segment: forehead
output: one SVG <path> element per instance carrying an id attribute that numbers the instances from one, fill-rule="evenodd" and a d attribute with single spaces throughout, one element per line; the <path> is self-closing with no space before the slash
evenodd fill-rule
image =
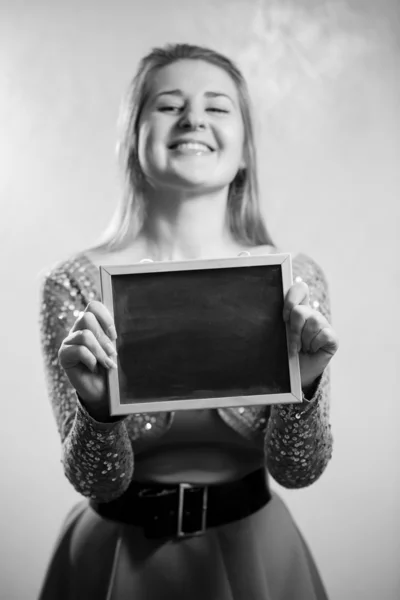
<path id="1" fill-rule="evenodd" d="M 152 77 L 150 84 L 150 94 L 156 94 L 169 89 L 180 89 L 183 93 L 192 94 L 200 93 L 208 91 L 215 92 L 220 92 L 228 95 L 233 99 L 237 99 L 238 93 L 234 82 L 229 74 L 222 68 L 218 66 L 202 60 L 185 59 L 177 61 L 158 70 Z"/>

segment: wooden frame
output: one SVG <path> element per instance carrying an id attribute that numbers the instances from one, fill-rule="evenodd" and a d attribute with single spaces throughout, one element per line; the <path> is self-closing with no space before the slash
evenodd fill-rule
<path id="1" fill-rule="evenodd" d="M 289 356 L 287 329 L 282 317 L 284 297 L 292 283 L 291 254 L 271 254 L 263 256 L 246 256 L 237 258 L 162 262 L 146 262 L 128 266 L 100 266 L 102 300 L 114 318 L 118 336 L 116 343 L 118 369 L 109 370 L 110 415 L 269 404 L 302 402 L 299 356 Z"/>

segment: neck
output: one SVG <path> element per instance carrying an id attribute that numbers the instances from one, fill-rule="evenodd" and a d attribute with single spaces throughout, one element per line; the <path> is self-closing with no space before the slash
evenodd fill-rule
<path id="1" fill-rule="evenodd" d="M 234 239 L 230 231 L 227 216 L 227 189 L 200 196 L 185 195 L 185 197 L 179 196 L 174 192 L 160 195 L 152 194 L 146 195 L 146 202 L 147 212 L 145 222 L 138 240 L 142 243 L 146 254 L 154 260 L 183 260 L 213 257 L 228 257 L 234 255 L 242 250 L 243 246 Z"/>

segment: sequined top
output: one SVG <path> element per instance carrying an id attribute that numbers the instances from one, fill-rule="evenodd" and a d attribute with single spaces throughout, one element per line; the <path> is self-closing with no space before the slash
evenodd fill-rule
<path id="1" fill-rule="evenodd" d="M 156 443 L 171 426 L 174 418 L 173 412 L 132 415 L 111 423 L 99 423 L 92 418 L 79 401 L 76 394 L 58 360 L 58 350 L 79 314 L 92 300 L 100 300 L 98 268 L 82 252 L 53 267 L 44 278 L 41 294 L 40 328 L 48 390 L 62 445 L 62 461 L 66 477 L 81 495 L 104 503 L 121 496 L 133 478 L 135 453 L 150 443 Z M 332 437 L 329 416 L 330 395 L 329 390 L 329 367 L 320 377 L 314 396 L 301 404 L 225 408 L 217 409 L 225 423 L 240 435 L 258 445 L 263 443 L 266 466 L 273 478 L 281 485 L 288 488 L 300 488 L 310 485 L 323 473 L 332 454 Z M 326 278 L 321 268 L 306 255 L 300 254 L 293 258 L 293 275 L 296 280 L 303 280 L 309 285 L 311 306 L 319 310 L 330 322 L 330 307 Z"/>

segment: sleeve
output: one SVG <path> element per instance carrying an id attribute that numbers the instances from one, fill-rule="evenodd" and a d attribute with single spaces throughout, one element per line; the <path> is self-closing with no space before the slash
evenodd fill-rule
<path id="1" fill-rule="evenodd" d="M 328 366 L 315 384 L 312 398 L 303 398 L 303 404 L 276 405 L 271 407 L 271 412 L 266 432 L 266 454 L 267 468 L 274 479 L 282 486 L 288 488 L 301 488 L 313 484 L 324 472 L 331 457 L 333 441 L 329 419 L 330 407 L 330 374 Z M 330 323 L 331 318 L 328 288 L 325 276 L 321 268 L 314 262 L 307 258 L 307 271 L 304 279 L 310 288 L 310 301 L 312 306 L 320 311 Z"/>
<path id="2" fill-rule="evenodd" d="M 133 451 L 124 420 L 120 420 L 110 423 L 99 423 L 91 417 L 80 402 L 75 391 L 58 361 L 58 352 L 62 342 L 68 334 L 80 311 L 84 310 L 86 304 L 78 286 L 73 283 L 64 273 L 60 275 L 53 272 L 45 277 L 41 292 L 40 323 L 41 342 L 48 390 L 62 445 L 62 462 L 66 476 L 77 492 L 99 502 L 107 502 L 120 496 L 129 485 L 133 474 Z"/>

